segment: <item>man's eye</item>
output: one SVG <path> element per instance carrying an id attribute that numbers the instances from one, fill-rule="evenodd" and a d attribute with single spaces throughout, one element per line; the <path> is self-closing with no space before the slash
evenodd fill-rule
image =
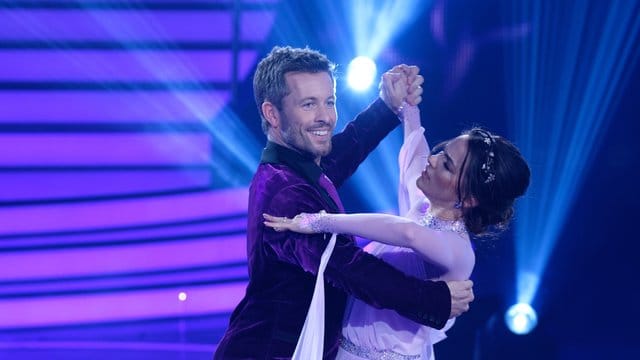
<path id="1" fill-rule="evenodd" d="M 314 104 L 313 102 L 306 102 L 308 103 L 303 103 L 302 106 L 304 109 L 309 109 L 313 108 Z"/>
<path id="2" fill-rule="evenodd" d="M 329 100 L 327 103 L 328 106 L 331 107 L 335 107 L 335 101 L 333 100 Z"/>

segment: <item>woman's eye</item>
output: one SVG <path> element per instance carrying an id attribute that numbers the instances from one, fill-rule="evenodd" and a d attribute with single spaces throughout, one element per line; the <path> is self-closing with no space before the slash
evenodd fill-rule
<path id="1" fill-rule="evenodd" d="M 431 154 L 434 155 L 441 153 L 443 151 L 443 147 L 441 146 L 437 146 L 432 149 Z"/>

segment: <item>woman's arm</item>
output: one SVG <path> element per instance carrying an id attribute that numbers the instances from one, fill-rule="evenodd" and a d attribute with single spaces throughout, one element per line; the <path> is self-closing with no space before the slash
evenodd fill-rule
<path id="1" fill-rule="evenodd" d="M 416 186 L 416 180 L 420 176 L 426 165 L 429 149 L 428 144 L 424 136 L 424 130 L 421 126 L 420 113 L 418 107 L 414 106 L 406 106 L 402 112 L 403 118 L 404 141 L 398 157 L 399 171 L 399 180 L 398 196 L 399 214 L 404 215 L 418 203 L 423 203 L 425 196 Z"/>
<path id="2" fill-rule="evenodd" d="M 447 269 L 451 269 L 454 263 L 456 254 L 467 239 L 459 234 L 438 232 L 423 226 L 403 217 L 383 214 L 330 214 L 324 213 L 310 214 L 302 213 L 291 219 L 270 216 L 264 213 L 265 224 L 279 231 L 289 230 L 302 233 L 337 233 L 354 235 L 391 245 L 411 248 L 424 257 L 426 261 L 439 265 Z"/>

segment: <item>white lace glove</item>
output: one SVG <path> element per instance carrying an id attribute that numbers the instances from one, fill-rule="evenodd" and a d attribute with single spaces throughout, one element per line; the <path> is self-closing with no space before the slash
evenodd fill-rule
<path id="1" fill-rule="evenodd" d="M 324 211 L 312 214 L 304 213 L 299 214 L 292 219 L 285 217 L 278 217 L 267 214 L 263 214 L 265 225 L 272 228 L 277 231 L 283 231 L 287 230 L 299 233 L 308 234 L 314 234 L 318 233 L 331 232 L 329 228 L 330 216 Z"/>

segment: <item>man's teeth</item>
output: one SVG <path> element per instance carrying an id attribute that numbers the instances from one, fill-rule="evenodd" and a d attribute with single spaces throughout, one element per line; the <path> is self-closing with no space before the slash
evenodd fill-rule
<path id="1" fill-rule="evenodd" d="M 312 131 L 313 134 L 319 136 L 324 136 L 328 134 L 329 132 L 326 130 L 320 130 L 322 131 L 318 130 L 320 131 Z"/>

